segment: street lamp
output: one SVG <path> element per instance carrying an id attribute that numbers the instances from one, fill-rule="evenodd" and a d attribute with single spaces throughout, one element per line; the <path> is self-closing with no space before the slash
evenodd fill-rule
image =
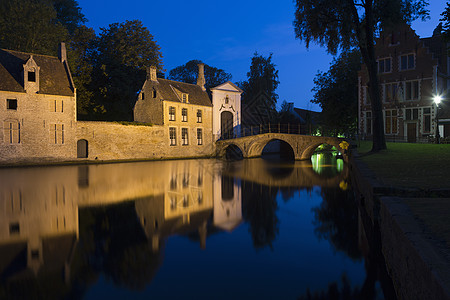
<path id="1" fill-rule="evenodd" d="M 435 116 L 436 122 L 436 143 L 439 144 L 440 142 L 439 124 L 439 105 L 442 99 L 443 98 L 439 95 L 435 95 L 433 99 L 433 100 L 436 105 L 436 118 Z"/>

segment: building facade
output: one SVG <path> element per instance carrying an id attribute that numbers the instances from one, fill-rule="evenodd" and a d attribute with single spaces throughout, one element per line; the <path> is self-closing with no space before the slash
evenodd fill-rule
<path id="1" fill-rule="evenodd" d="M 409 25 L 398 26 L 395 30 L 382 32 L 376 40 L 375 49 L 382 105 L 385 137 L 387 141 L 412 142 L 428 142 L 434 139 L 436 132 L 436 124 L 438 109 L 433 100 L 436 95 L 445 96 L 449 83 L 447 78 L 450 71 L 449 58 L 446 51 L 446 46 L 441 37 L 440 32 L 435 32 L 431 38 L 419 38 Z M 359 93 L 359 134 L 364 139 L 370 139 L 372 135 L 372 109 L 368 90 L 369 80 L 366 67 L 363 65 L 359 75 L 358 89 Z M 439 127 L 441 136 L 450 136 L 450 127 L 446 124 L 448 111 L 444 102 L 439 109 Z"/>
<path id="2" fill-rule="evenodd" d="M 0 119 L 2 126 L 0 133 L 0 160 L 6 160 L 20 157 L 33 158 L 66 159 L 70 157 L 76 157 L 76 144 L 75 140 L 76 128 L 76 90 L 74 86 L 68 65 L 64 43 L 60 43 L 59 57 L 31 54 L 8 50 L 0 50 L 0 111 Z"/>

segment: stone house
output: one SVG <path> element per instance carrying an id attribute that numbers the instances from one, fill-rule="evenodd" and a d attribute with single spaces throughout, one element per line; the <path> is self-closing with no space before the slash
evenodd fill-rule
<path id="1" fill-rule="evenodd" d="M 0 49 L 0 119 L 2 126 L 0 133 L 0 160 L 9 160 L 19 158 L 36 158 L 63 159 L 76 157 L 76 92 L 67 61 L 65 44 L 61 43 L 59 47 L 59 57 L 25 53 L 9 50 Z"/>
<path id="2" fill-rule="evenodd" d="M 376 39 L 375 50 L 376 55 L 384 122 L 384 130 L 387 141 L 414 142 L 426 142 L 436 134 L 436 118 L 437 108 L 433 101 L 435 94 L 444 96 L 450 83 L 447 76 L 450 72 L 450 61 L 445 50 L 446 46 L 441 37 L 440 32 L 436 31 L 431 38 L 421 38 L 407 25 L 402 25 L 393 30 L 381 32 L 380 36 Z M 368 76 L 366 67 L 363 65 L 359 75 L 358 89 L 359 127 L 359 132 L 362 138 L 371 138 L 372 132 L 372 112 L 368 90 Z M 448 110 L 441 106 L 439 113 L 440 124 L 439 128 L 441 136 L 450 136 L 450 119 L 446 117 Z"/>

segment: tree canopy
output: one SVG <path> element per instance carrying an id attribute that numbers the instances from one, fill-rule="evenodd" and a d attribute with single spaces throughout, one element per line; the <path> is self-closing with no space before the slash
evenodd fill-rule
<path id="1" fill-rule="evenodd" d="M 315 87 L 311 90 L 315 93 L 312 102 L 320 105 L 322 111 L 319 117 L 322 128 L 322 132 L 327 135 L 335 136 L 342 134 L 354 133 L 357 127 L 358 83 L 358 75 L 357 73 L 361 66 L 361 56 L 358 50 L 343 51 L 338 58 L 334 58 L 327 72 L 319 72 L 314 79 Z"/>
<path id="2" fill-rule="evenodd" d="M 178 81 L 194 84 L 196 84 L 197 80 L 198 72 L 198 64 L 203 62 L 199 60 L 191 60 L 185 64 L 177 67 L 169 71 L 168 79 Z M 232 79 L 232 75 L 228 73 L 221 69 L 205 64 L 204 67 L 205 82 L 205 87 L 208 91 L 212 88 Z"/>
<path id="3" fill-rule="evenodd" d="M 158 46 L 147 28 L 143 26 L 142 22 L 138 20 L 134 20 L 121 23 L 115 23 L 111 24 L 106 28 L 101 28 L 101 32 L 94 42 L 94 49 L 92 53 L 92 64 L 93 70 L 92 77 L 96 80 L 91 82 L 89 89 L 93 92 L 93 101 L 98 109 L 96 119 L 113 120 L 119 120 L 132 121 L 132 109 L 136 100 L 137 94 L 142 85 L 145 80 L 146 74 L 146 66 L 155 65 L 159 71 L 162 69 L 162 55 Z"/>
<path id="4" fill-rule="evenodd" d="M 442 17 L 441 21 L 443 22 L 442 27 L 443 33 L 446 40 L 448 43 L 450 40 L 450 2 L 446 2 L 447 5 L 444 11 L 441 15 Z"/>
<path id="5" fill-rule="evenodd" d="M 377 151 L 386 148 L 384 133 L 382 110 L 376 66 L 376 60 L 374 48 L 375 35 L 381 30 L 399 23 L 409 23 L 418 18 L 426 19 L 428 15 L 426 8 L 428 4 L 426 0 L 296 0 L 296 7 L 294 25 L 296 38 L 305 41 L 307 48 L 312 41 L 326 48 L 331 54 L 335 54 L 340 50 L 347 50 L 355 46 L 359 48 L 364 63 L 368 69 L 369 81 L 369 91 L 371 99 L 373 122 L 373 144 L 372 151 Z"/>
<path id="6" fill-rule="evenodd" d="M 272 61 L 272 52 L 267 58 L 255 52 L 252 58 L 249 72 L 247 72 L 247 80 L 238 83 L 239 86 L 243 91 L 241 98 L 243 111 L 247 111 L 246 116 L 243 117 L 243 122 L 247 124 L 256 124 L 267 123 L 276 118 L 276 104 L 278 99 L 278 95 L 276 92 L 279 82 L 278 71 L 275 64 Z"/>

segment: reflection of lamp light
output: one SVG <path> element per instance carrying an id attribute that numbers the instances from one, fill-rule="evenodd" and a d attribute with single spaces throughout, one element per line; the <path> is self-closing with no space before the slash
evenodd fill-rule
<path id="1" fill-rule="evenodd" d="M 436 137 L 436 143 L 439 144 L 440 142 L 439 124 L 439 115 L 438 117 L 439 111 L 439 105 L 442 99 L 443 98 L 439 95 L 435 95 L 433 99 L 433 100 L 436 105 Z"/>

